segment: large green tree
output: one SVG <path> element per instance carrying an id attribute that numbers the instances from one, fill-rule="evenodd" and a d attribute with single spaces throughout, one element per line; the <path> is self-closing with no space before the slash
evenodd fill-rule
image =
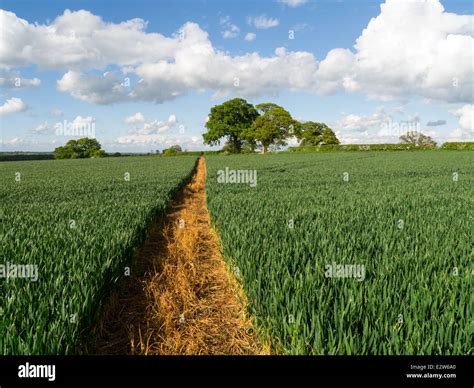
<path id="1" fill-rule="evenodd" d="M 322 144 L 339 144 L 339 141 L 336 136 L 332 129 L 325 124 L 316 122 L 308 121 L 307 122 L 301 123 L 299 127 L 299 130 L 296 135 L 299 141 L 301 140 L 300 146 L 314 146 Z"/>
<path id="2" fill-rule="evenodd" d="M 258 143 L 262 146 L 262 153 L 266 153 L 270 145 L 285 145 L 287 137 L 292 136 L 295 132 L 295 128 L 299 126 L 299 123 L 293 119 L 289 112 L 282 107 L 272 103 L 264 103 L 256 106 L 256 109 L 262 114 L 255 119 L 250 130 L 245 133 L 245 138 L 250 139 Z"/>
<path id="3" fill-rule="evenodd" d="M 248 131 L 254 121 L 259 115 L 256 109 L 244 99 L 240 98 L 234 98 L 223 103 L 223 104 L 212 107 L 206 124 L 207 132 L 203 134 L 204 143 L 211 145 L 219 144 L 222 138 L 227 138 L 227 148 L 235 152 L 240 152 L 244 142 L 243 134 Z"/>
<path id="4" fill-rule="evenodd" d="M 96 139 L 92 138 L 81 138 L 76 140 L 74 139 L 68 141 L 65 146 L 57 147 L 54 151 L 54 155 L 55 159 L 83 158 L 102 157 L 106 155 L 102 149 L 100 143 Z"/>

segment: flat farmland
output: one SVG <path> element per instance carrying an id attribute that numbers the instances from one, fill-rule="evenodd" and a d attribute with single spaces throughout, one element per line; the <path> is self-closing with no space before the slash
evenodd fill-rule
<path id="1" fill-rule="evenodd" d="M 472 354 L 470 327 L 472 285 L 474 178 L 473 173 L 474 157 L 472 153 L 439 152 L 395 152 L 391 153 L 363 152 L 355 154 L 333 153 L 329 154 L 207 157 L 207 201 L 213 223 L 220 235 L 225 256 L 247 295 L 249 307 L 261 336 L 271 343 L 272 352 L 289 354 Z"/>
<path id="2" fill-rule="evenodd" d="M 199 163 L 202 186 L 202 218 L 196 218 L 196 208 L 177 199 L 192 175 L 198 157 L 138 157 L 53 161 L 4 162 L 0 171 L 2 203 L 0 309 L 1 354 L 78 354 L 91 343 L 90 330 L 99 322 L 115 327 L 114 314 L 102 316 L 103 307 L 125 278 L 139 291 L 143 278 L 128 277 L 137 252 L 152 229 L 167 234 L 163 248 L 153 247 L 155 277 L 148 279 L 147 290 L 155 290 L 154 299 L 139 301 L 145 312 L 160 311 L 143 323 L 135 323 L 136 329 L 152 330 L 153 350 L 177 337 L 186 347 L 199 342 L 204 352 L 221 354 L 228 341 L 230 322 L 240 322 L 239 303 L 250 321 L 242 321 L 242 332 L 232 332 L 235 339 L 251 333 L 238 353 L 331 355 L 472 354 L 471 333 L 474 179 L 472 172 L 474 157 L 471 152 L 436 151 L 432 152 L 378 152 L 207 156 Z M 208 280 L 227 271 L 240 289 L 229 289 L 223 300 L 238 301 L 233 316 L 209 313 L 209 305 L 215 302 L 216 292 L 226 281 Z M 220 253 L 202 248 L 215 231 L 223 252 L 221 271 L 209 269 Z M 116 336 L 124 341 L 120 354 L 133 350 L 134 339 L 126 331 Z M 210 332 L 202 322 L 218 329 L 220 343 L 216 336 L 184 337 L 182 333 Z M 126 291 L 117 314 L 127 306 L 137 320 L 140 316 Z M 183 198 L 198 198 L 200 191 L 191 182 Z M 173 324 L 166 338 L 161 335 L 162 320 Z M 177 304 L 172 311 L 162 310 L 164 298 Z M 162 275 L 160 260 L 164 260 L 169 271 Z M 206 225 L 207 204 L 211 222 Z M 114 343 L 106 335 L 104 343 Z M 166 211 L 172 202 L 175 210 Z M 220 344 L 208 349 L 205 344 Z"/>
<path id="3" fill-rule="evenodd" d="M 191 175 L 197 157 L 185 156 L 178 158 L 154 158 L 138 157 L 57 161 L 32 161 L 3 163 L 0 172 L 1 186 L 0 190 L 2 223 L 1 232 L 1 246 L 2 280 L 0 284 L 0 304 L 2 308 L 0 318 L 0 353 L 5 354 L 61 354 L 78 353 L 77 347 L 97 318 L 102 303 L 119 279 L 126 276 L 135 248 L 141 243 L 152 220 L 161 215 L 173 196 Z"/>

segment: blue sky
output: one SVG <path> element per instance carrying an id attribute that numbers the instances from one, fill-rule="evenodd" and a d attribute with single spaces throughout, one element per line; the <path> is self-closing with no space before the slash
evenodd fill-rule
<path id="1" fill-rule="evenodd" d="M 41 1 L 1 1 L 3 49 L 0 53 L 0 117 L 2 150 L 49 151 L 71 138 L 57 131 L 59 126 L 91 130 L 108 151 L 145 151 L 164 148 L 179 142 L 186 149 L 204 149 L 202 138 L 206 116 L 212 106 L 237 96 L 254 103 L 272 101 L 285 107 L 296 119 L 325 122 L 333 128 L 344 143 L 396 142 L 403 130 L 421 130 L 441 142 L 448 140 L 473 140 L 472 107 L 473 57 L 473 7 L 471 1 L 417 1 L 389 0 L 381 11 L 381 1 L 296 1 L 292 4 L 276 1 L 114 1 L 112 6 L 110 1 Z M 124 24 L 134 18 L 145 21 Z"/>

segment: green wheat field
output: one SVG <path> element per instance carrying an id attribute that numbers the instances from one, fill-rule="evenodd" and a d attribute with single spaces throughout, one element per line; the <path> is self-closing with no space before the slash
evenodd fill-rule
<path id="1" fill-rule="evenodd" d="M 278 354 L 419 354 L 472 354 L 472 285 L 474 182 L 474 154 L 470 152 L 428 152 L 289 154 L 218 156 L 207 156 L 207 201 L 213 224 L 219 233 L 228 265 L 242 285 L 259 335 Z M 87 336 L 106 298 L 126 269 L 153 218 L 162 214 L 173 195 L 191 176 L 197 156 L 184 156 L 172 158 L 137 157 L 55 161 L 4 162 L 0 170 L 1 224 L 1 263 L 37 265 L 37 282 L 26 279 L 0 279 L 0 353 L 5 354 L 74 354 Z M 216 177 L 224 168 L 256 171 L 256 184 L 221 184 Z M 327 265 L 353 265 L 363 269 L 359 277 L 327 276 Z"/>

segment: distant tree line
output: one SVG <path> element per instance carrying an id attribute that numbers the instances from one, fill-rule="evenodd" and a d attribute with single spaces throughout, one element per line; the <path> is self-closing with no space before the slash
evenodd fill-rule
<path id="1" fill-rule="evenodd" d="M 54 159 L 70 159 L 93 158 L 97 158 L 109 156 L 115 157 L 124 156 L 129 156 L 135 154 L 122 154 L 118 152 L 108 154 L 101 148 L 101 144 L 94 138 L 81 138 L 76 140 L 74 139 L 68 141 L 66 145 L 55 148 L 54 153 Z M 161 155 L 168 156 L 172 156 L 184 153 L 181 146 L 179 145 L 175 145 L 164 149 Z M 160 155 L 160 150 L 151 151 L 151 154 Z"/>
<path id="2" fill-rule="evenodd" d="M 0 152 L 0 162 L 7 161 L 11 161 L 32 160 L 47 160 L 54 159 L 54 154 L 51 152 L 24 152 L 18 151 L 16 152 Z"/>
<path id="3" fill-rule="evenodd" d="M 301 152 L 340 150 L 393 150 L 436 149 L 436 142 L 430 137 L 419 132 L 412 131 L 401 136 L 399 145 L 393 144 L 341 145 L 332 129 L 325 124 L 311 121 L 300 122 L 292 118 L 289 112 L 274 103 L 265 103 L 254 106 L 239 97 L 212 108 L 206 126 L 208 131 L 203 134 L 204 143 L 212 145 L 219 144 L 221 140 L 226 139 L 222 151 L 230 153 L 254 152 L 258 146 L 265 154 L 271 146 L 279 147 L 287 144 L 287 139 L 293 136 L 299 141 L 299 147 L 290 147 L 289 152 Z M 0 161 L 36 159 L 49 159 L 53 157 L 59 159 L 98 158 L 109 156 L 127 156 L 135 154 L 122 154 L 118 152 L 109 155 L 101 148 L 101 144 L 94 138 L 71 139 L 63 146 L 58 147 L 54 150 L 54 154 L 37 154 L 29 155 L 0 153 Z M 473 142 L 449 142 L 442 145 L 441 149 L 450 150 L 474 150 Z M 163 149 L 161 156 L 169 156 L 193 154 L 199 154 L 200 152 L 188 152 L 179 145 L 174 145 L 168 148 Z M 160 150 L 155 150 L 150 153 L 160 155 Z"/>

